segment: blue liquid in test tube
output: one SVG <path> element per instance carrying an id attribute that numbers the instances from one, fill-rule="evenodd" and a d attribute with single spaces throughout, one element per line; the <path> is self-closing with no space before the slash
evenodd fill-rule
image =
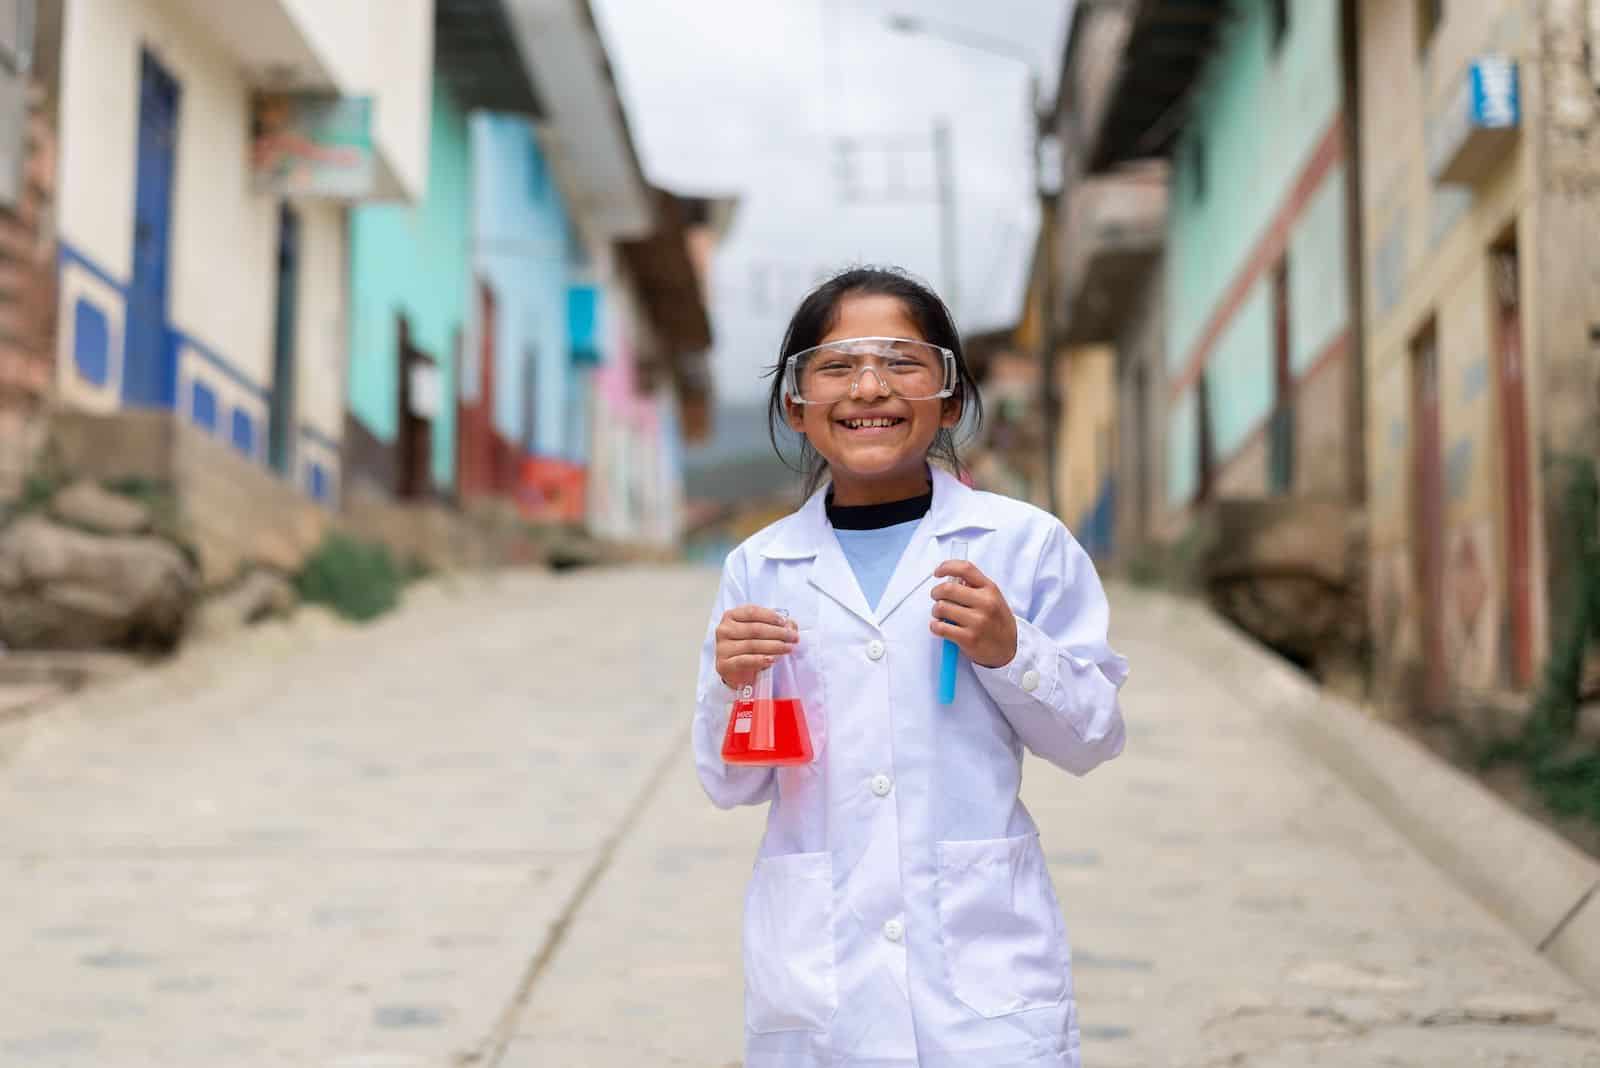
<path id="1" fill-rule="evenodd" d="M 942 643 L 939 688 L 939 699 L 941 704 L 947 705 L 953 704 L 955 697 L 959 656 L 959 648 L 953 640 L 945 638 Z M 963 560 L 968 559 L 968 546 L 964 540 L 956 540 L 952 542 L 950 559 Z"/>

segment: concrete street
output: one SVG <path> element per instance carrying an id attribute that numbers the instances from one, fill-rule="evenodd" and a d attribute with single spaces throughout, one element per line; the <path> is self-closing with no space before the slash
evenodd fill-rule
<path id="1" fill-rule="evenodd" d="M 176 663 L 0 726 L 0 1066 L 325 1065 L 343 1068 L 479 1065 L 531 1068 L 738 1065 L 742 1006 L 737 913 L 762 822 L 760 811 L 715 811 L 695 785 L 685 740 L 697 646 L 716 577 L 700 569 L 479 577 L 421 587 L 401 612 L 365 629 L 334 624 L 314 614 L 189 651 Z M 1251 681 L 1214 668 L 1157 596 L 1114 589 L 1115 638 L 1135 667 L 1124 698 L 1131 736 L 1125 756 L 1081 781 L 1035 762 L 1026 785 L 1072 932 L 1086 1065 L 1600 1066 L 1600 1007 L 1457 889 L 1332 775 L 1291 745 L 1252 700 Z"/>

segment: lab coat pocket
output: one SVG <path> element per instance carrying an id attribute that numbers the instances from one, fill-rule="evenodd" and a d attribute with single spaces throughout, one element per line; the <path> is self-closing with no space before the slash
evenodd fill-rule
<path id="1" fill-rule="evenodd" d="M 1064 926 L 1036 833 L 1012 838 L 938 843 L 938 902 L 944 958 L 951 989 L 962 1002 L 984 1017 L 996 1017 L 1059 1004 L 1069 990 L 1069 965 Z"/>
<path id="2" fill-rule="evenodd" d="M 764 857 L 757 862 L 746 899 L 743 946 L 746 987 L 746 1025 L 755 1033 L 825 1029 L 837 1007 L 833 927 L 833 889 L 831 855 L 827 853 L 804 853 Z"/>

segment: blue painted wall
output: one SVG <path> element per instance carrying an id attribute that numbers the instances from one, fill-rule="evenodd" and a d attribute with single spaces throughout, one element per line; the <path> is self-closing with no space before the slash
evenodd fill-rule
<path id="1" fill-rule="evenodd" d="M 529 123 L 516 116 L 479 113 L 470 120 L 470 138 L 473 167 L 473 263 L 475 276 L 488 283 L 496 296 L 495 409 L 492 417 L 499 432 L 535 455 L 581 462 L 587 450 L 567 439 L 568 405 L 575 373 L 569 327 L 570 227 L 567 211 Z M 533 434 L 523 425 L 526 392 L 531 384 L 535 402 Z M 525 377 L 528 353 L 535 355 L 535 374 L 530 384 Z M 482 324 L 474 324 L 473 337 L 481 337 Z"/>
<path id="2" fill-rule="evenodd" d="M 440 408 L 433 421 L 433 481 L 440 488 L 455 484 L 455 417 L 458 376 L 455 347 L 466 323 L 470 244 L 471 171 L 467 117 L 440 80 L 434 80 L 427 189 L 420 205 L 364 205 L 351 212 L 351 359 L 348 403 L 351 411 L 380 441 L 394 442 L 397 430 L 398 383 L 397 316 L 403 312 L 409 321 L 413 343 L 435 359 L 441 378 Z"/>

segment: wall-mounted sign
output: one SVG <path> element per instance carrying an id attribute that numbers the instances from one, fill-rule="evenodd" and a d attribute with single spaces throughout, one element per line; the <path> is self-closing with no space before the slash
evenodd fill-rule
<path id="1" fill-rule="evenodd" d="M 1446 107 L 1429 121 L 1427 137 L 1428 163 L 1431 178 L 1438 184 L 1477 184 L 1512 148 L 1521 125 L 1519 76 L 1516 61 L 1504 56 L 1483 56 L 1470 63 Z"/>
<path id="2" fill-rule="evenodd" d="M 355 200 L 372 196 L 376 182 L 376 161 L 372 135 L 373 107 L 372 98 L 298 92 L 260 92 L 253 99 L 252 184 L 257 191 L 281 196 Z"/>
<path id="3" fill-rule="evenodd" d="M 409 401 L 410 414 L 422 419 L 431 420 L 438 418 L 442 407 L 442 383 L 439 368 L 430 362 L 418 361 L 410 364 Z"/>
<path id="4" fill-rule="evenodd" d="M 595 366 L 603 361 L 601 335 L 600 288 L 590 284 L 571 284 L 567 289 L 568 325 L 571 361 L 574 366 Z"/>

